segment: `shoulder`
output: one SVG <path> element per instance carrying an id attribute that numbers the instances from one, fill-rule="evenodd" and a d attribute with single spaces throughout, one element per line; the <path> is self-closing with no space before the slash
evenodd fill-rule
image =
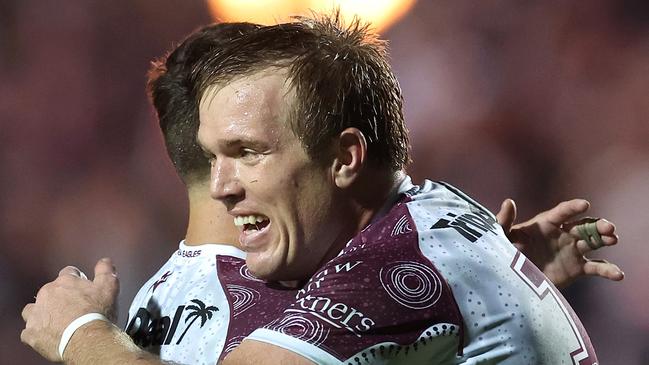
<path id="1" fill-rule="evenodd" d="M 419 243 L 419 230 L 410 205 L 429 190 L 414 186 L 408 189 L 409 194 L 402 193 L 397 201 L 382 215 L 351 240 L 338 256 L 328 262 L 300 289 L 292 303 L 284 309 L 280 316 L 252 334 L 249 339 L 277 345 L 295 352 L 317 363 L 331 363 L 331 359 L 342 361 L 372 357 L 395 360 L 400 363 L 415 363 L 420 355 L 428 363 L 442 359 L 453 358 L 463 344 L 463 320 L 449 284 L 432 261 L 422 254 Z"/>

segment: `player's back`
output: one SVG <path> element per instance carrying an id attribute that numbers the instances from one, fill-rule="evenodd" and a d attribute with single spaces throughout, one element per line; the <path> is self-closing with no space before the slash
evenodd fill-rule
<path id="1" fill-rule="evenodd" d="M 462 355 L 457 358 L 458 364 L 596 364 L 597 360 L 590 341 L 579 320 L 561 294 L 536 267 L 509 242 L 492 214 L 459 191 L 448 184 L 427 182 L 420 187 L 413 189 L 408 208 L 417 230 L 420 250 L 434 265 L 450 285 L 464 322 L 464 343 Z"/>
<path id="2" fill-rule="evenodd" d="M 218 244 L 204 244 L 196 246 L 188 246 L 182 241 L 179 248 L 148 282 L 144 284 L 133 300 L 125 330 L 138 346 L 160 356 L 161 360 L 181 364 L 214 364 L 221 360 L 231 351 L 253 330 L 266 323 L 266 317 L 274 318 L 293 298 L 296 291 L 267 283 L 252 276 L 247 269 L 244 252 L 230 245 Z"/>

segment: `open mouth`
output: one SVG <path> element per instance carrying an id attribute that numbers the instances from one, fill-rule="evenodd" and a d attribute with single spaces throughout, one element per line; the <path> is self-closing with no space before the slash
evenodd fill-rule
<path id="1" fill-rule="evenodd" d="M 246 216 L 235 216 L 234 221 L 235 225 L 239 228 L 245 233 L 252 233 L 261 230 L 267 226 L 270 222 L 268 218 L 264 216 L 252 215 Z"/>

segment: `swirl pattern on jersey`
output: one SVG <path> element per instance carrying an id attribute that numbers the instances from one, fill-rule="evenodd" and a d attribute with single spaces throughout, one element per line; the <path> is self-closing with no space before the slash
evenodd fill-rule
<path id="1" fill-rule="evenodd" d="M 325 328 L 318 320 L 310 320 L 298 314 L 289 314 L 272 322 L 266 326 L 266 328 L 286 334 L 298 339 L 305 341 L 317 346 L 321 345 L 327 338 L 330 332 L 329 328 Z"/>
<path id="2" fill-rule="evenodd" d="M 264 280 L 262 280 L 251 274 L 246 264 L 245 264 L 240 267 L 239 272 L 242 277 L 249 280 L 259 282 L 264 282 Z"/>
<path id="3" fill-rule="evenodd" d="M 390 236 L 394 236 L 411 232 L 412 230 L 409 224 L 408 216 L 404 215 L 396 222 Z"/>
<path id="4" fill-rule="evenodd" d="M 224 347 L 223 352 L 223 354 L 227 354 L 234 350 L 237 346 L 238 347 L 245 338 L 245 336 L 238 336 L 231 338 L 228 342 Z"/>
<path id="5" fill-rule="evenodd" d="M 379 273 L 382 286 L 390 296 L 394 300 L 404 306 L 413 309 L 422 309 L 431 307 L 440 299 L 442 292 L 442 284 L 441 280 L 434 270 L 423 264 L 415 262 L 401 261 L 388 264 L 382 268 Z"/>
<path id="6" fill-rule="evenodd" d="M 233 311 L 233 315 L 235 317 L 256 304 L 259 300 L 261 294 L 256 290 L 240 285 L 228 284 L 227 288 L 233 299 L 232 305 Z"/>

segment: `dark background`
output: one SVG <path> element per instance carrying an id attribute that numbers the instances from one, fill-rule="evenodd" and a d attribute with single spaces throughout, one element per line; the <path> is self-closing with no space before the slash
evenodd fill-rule
<path id="1" fill-rule="evenodd" d="M 571 197 L 586 197 L 594 204 L 590 215 L 605 216 L 616 223 L 622 244 L 597 254 L 621 265 L 628 277 L 620 284 L 597 279 L 582 279 L 564 293 L 583 320 L 603 364 L 649 364 L 649 288 L 647 235 L 649 196 L 649 5 L 641 0 L 541 1 L 421 1 L 398 23 L 383 33 L 391 45 L 391 60 L 404 91 L 406 116 L 411 133 L 415 163 L 409 168 L 416 182 L 425 177 L 452 182 L 496 212 L 502 199 L 510 196 L 518 202 L 521 219 Z M 167 160 L 153 113 L 144 93 L 145 75 L 151 60 L 158 57 L 189 32 L 211 20 L 205 3 L 197 1 L 122 0 L 106 1 L 0 0 L 0 363 L 29 365 L 45 363 L 18 340 L 23 324 L 19 312 L 45 282 L 52 280 L 62 266 L 73 264 L 90 273 L 98 257 L 114 257 L 122 282 L 120 325 L 124 323 L 127 307 L 139 286 L 170 256 L 183 236 L 187 212 L 183 187 Z"/>

